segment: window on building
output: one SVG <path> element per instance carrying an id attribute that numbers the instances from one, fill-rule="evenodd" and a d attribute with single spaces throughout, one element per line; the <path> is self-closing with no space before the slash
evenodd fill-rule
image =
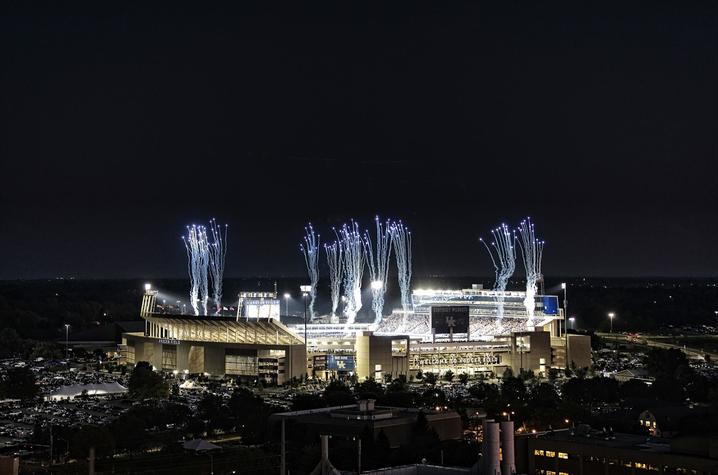
<path id="1" fill-rule="evenodd" d="M 225 356 L 225 373 L 230 375 L 251 376 L 258 376 L 258 366 L 256 354 L 254 352 L 247 350 L 241 350 L 227 349 Z"/>
<path id="2" fill-rule="evenodd" d="M 558 452 L 558 458 L 564 459 L 568 459 L 568 454 L 563 452 Z"/>
<path id="3" fill-rule="evenodd" d="M 534 455 L 537 456 L 543 456 L 545 455 L 543 450 L 535 449 L 534 451 Z"/>
<path id="4" fill-rule="evenodd" d="M 172 345 L 162 345 L 162 369 L 168 369 L 173 370 L 177 368 L 177 347 Z"/>
<path id="5" fill-rule="evenodd" d="M 545 456 L 548 457 L 552 458 L 556 457 L 556 452 L 554 451 L 550 451 L 546 450 L 545 452 Z"/>

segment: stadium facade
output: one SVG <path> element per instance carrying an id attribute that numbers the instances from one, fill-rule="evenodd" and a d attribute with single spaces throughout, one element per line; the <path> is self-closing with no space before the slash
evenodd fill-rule
<path id="1" fill-rule="evenodd" d="M 509 368 L 515 373 L 527 370 L 546 375 L 549 368 L 586 367 L 591 365 L 590 337 L 562 333 L 564 316 L 556 295 L 537 296 L 534 317 L 528 318 L 524 304 L 525 292 L 498 292 L 485 290 L 475 285 L 471 289 L 449 290 L 417 289 L 412 292 L 413 311 L 396 310 L 378 323 L 316 323 L 284 326 L 279 319 L 263 315 L 273 315 L 279 307 L 275 295 L 262 295 L 259 303 L 270 310 L 257 312 L 251 308 L 232 317 L 172 315 L 156 312 L 156 290 L 146 290 L 140 314 L 145 321 L 145 332 L 123 333 L 123 349 L 127 362 L 148 361 L 156 368 L 168 371 L 259 378 L 281 384 L 294 377 L 308 376 L 325 379 L 355 375 L 359 378 L 389 379 L 403 375 L 411 377 L 423 372 L 481 375 L 500 375 Z M 243 294 L 244 304 L 237 307 L 247 307 L 247 295 Z"/>

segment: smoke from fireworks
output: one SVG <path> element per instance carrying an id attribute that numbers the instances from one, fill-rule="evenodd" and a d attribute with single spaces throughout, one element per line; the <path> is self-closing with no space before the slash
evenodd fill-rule
<path id="1" fill-rule="evenodd" d="M 398 279 L 401 295 L 401 301 L 404 314 L 402 319 L 401 330 L 406 326 L 407 314 L 412 307 L 410 290 L 412 271 L 411 233 L 408 229 L 401 221 L 391 223 L 390 230 L 391 238 L 397 263 Z"/>
<path id="2" fill-rule="evenodd" d="M 342 248 L 343 258 L 342 262 L 344 277 L 344 290 L 346 301 L 344 312 L 347 318 L 346 323 L 353 324 L 357 314 L 362 307 L 361 294 L 361 287 L 365 261 L 365 256 L 363 250 L 363 241 L 359 231 L 359 227 L 357 223 L 352 220 L 350 225 L 344 224 L 338 233 L 339 241 Z"/>
<path id="3" fill-rule="evenodd" d="M 221 227 L 214 218 L 210 222 L 210 231 L 212 238 L 212 242 L 208 244 L 209 260 L 208 259 L 209 276 L 212 284 L 213 294 L 213 298 L 216 308 L 216 314 L 219 315 L 222 309 L 221 303 L 223 287 L 223 277 L 227 247 L 227 236 L 228 226 Z"/>
<path id="4" fill-rule="evenodd" d="M 519 235 L 519 242 L 526 274 L 526 296 L 524 300 L 524 304 L 529 318 L 528 326 L 533 326 L 533 322 L 535 307 L 535 297 L 537 290 L 536 284 L 541 276 L 541 265 L 544 242 L 536 239 L 535 232 L 535 226 L 528 217 L 527 219 L 521 222 L 518 229 Z"/>
<path id="5" fill-rule="evenodd" d="M 495 300 L 497 303 L 497 317 L 500 321 L 504 315 L 504 306 L 505 292 L 508 281 L 515 271 L 516 252 L 513 244 L 514 240 L 514 236 L 509 230 L 508 226 L 502 223 L 499 227 L 491 231 L 492 237 L 492 241 L 489 246 L 481 237 L 480 240 L 485 247 L 489 254 L 495 269 L 495 282 L 493 290 L 496 291 Z"/>
<path id="6" fill-rule="evenodd" d="M 310 297 L 309 311 L 311 320 L 315 320 L 315 313 L 314 309 L 317 292 L 317 286 L 319 278 L 319 252 L 320 236 L 314 232 L 310 222 L 305 229 L 304 244 L 300 244 L 300 249 L 304 256 L 310 282 L 311 289 L 309 293 Z"/>
<path id="7" fill-rule="evenodd" d="M 384 297 L 387 287 L 388 267 L 389 259 L 391 252 L 391 244 L 390 221 L 385 225 L 382 224 L 378 216 L 375 217 L 376 233 L 376 249 L 375 251 L 369 231 L 365 231 L 365 249 L 371 280 L 372 302 L 372 308 L 375 314 L 375 323 L 379 323 L 382 317 L 384 302 Z"/>
<path id="8" fill-rule="evenodd" d="M 336 313 L 338 308 L 341 294 L 341 287 L 343 271 L 343 252 L 342 247 L 339 243 L 335 242 L 330 245 L 324 245 L 329 269 L 329 274 L 332 306 L 331 317 L 336 317 Z"/>
<path id="9" fill-rule="evenodd" d="M 187 236 L 182 237 L 186 248 L 188 259 L 188 270 L 190 278 L 190 302 L 195 314 L 199 316 L 201 307 L 203 315 L 207 315 L 208 289 L 208 277 L 209 249 L 206 230 L 204 226 L 191 225 L 187 227 Z"/>

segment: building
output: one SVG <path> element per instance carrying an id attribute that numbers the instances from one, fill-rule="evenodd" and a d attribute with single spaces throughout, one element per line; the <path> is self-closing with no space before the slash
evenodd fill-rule
<path id="1" fill-rule="evenodd" d="M 541 475 L 589 475 L 659 473 L 688 473 L 697 475 L 701 474 L 718 473 L 718 440 L 708 438 L 678 439 L 667 440 L 631 434 L 609 433 L 593 430 L 586 426 L 580 426 L 575 429 L 551 432 L 526 437 L 527 457 L 528 464 L 526 473 Z"/>
<path id="2" fill-rule="evenodd" d="M 234 376 L 250 379 L 261 379 L 282 385 L 290 379 L 304 376 L 307 371 L 305 346 L 303 340 L 287 329 L 278 319 L 268 318 L 243 319 L 238 317 L 214 316 L 192 316 L 154 313 L 156 292 L 148 288 L 144 294 L 140 315 L 145 320 L 144 332 L 123 333 L 122 350 L 124 359 L 129 365 L 145 360 L 158 370 L 215 376 Z"/>
<path id="3" fill-rule="evenodd" d="M 360 437 L 368 430 L 376 437 L 382 432 L 386 435 L 390 447 L 395 448 L 410 443 L 412 430 L 415 426 L 420 413 L 420 409 L 375 406 L 374 400 L 363 400 L 354 405 L 340 406 L 273 414 L 271 419 L 285 423 L 289 422 L 300 427 L 308 440 L 318 440 L 320 434 L 352 439 Z M 456 411 L 446 410 L 438 410 L 424 413 L 429 427 L 435 431 L 440 440 L 459 440 L 462 436 L 462 424 L 460 415 Z"/>
<path id="4" fill-rule="evenodd" d="M 705 407 L 671 406 L 656 407 L 645 410 L 639 415 L 639 422 L 641 426 L 646 428 L 649 434 L 656 437 L 662 437 L 666 438 L 676 436 L 680 431 L 681 427 L 687 420 L 702 417 L 708 413 Z"/>

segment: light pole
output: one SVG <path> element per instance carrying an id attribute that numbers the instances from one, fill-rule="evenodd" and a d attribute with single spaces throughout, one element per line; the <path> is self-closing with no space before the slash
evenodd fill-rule
<path id="1" fill-rule="evenodd" d="M 308 359 L 307 329 L 307 298 L 311 289 L 311 285 L 301 285 L 300 290 L 302 294 L 304 302 L 304 332 L 305 354 L 305 374 L 308 379 L 307 363 Z"/>
<path id="2" fill-rule="evenodd" d="M 567 330 L 567 325 L 568 321 L 567 320 L 568 316 L 567 307 L 567 284 L 568 283 L 564 282 L 560 284 L 564 294 L 564 334 L 565 338 L 566 368 L 569 368 L 570 364 L 569 345 L 568 335 Z"/>
<path id="3" fill-rule="evenodd" d="M 575 324 L 576 317 L 569 317 L 570 327 L 570 328 L 575 330 L 576 329 Z"/>
<path id="4" fill-rule="evenodd" d="M 288 317 L 289 314 L 288 311 L 288 302 L 291 297 L 292 296 L 288 293 L 284 293 L 283 298 L 284 296 L 285 302 L 285 313 Z"/>
<path id="5" fill-rule="evenodd" d="M 66 336 L 66 360 L 70 359 L 69 358 L 69 329 L 70 325 L 69 324 L 65 324 Z"/>
<path id="6" fill-rule="evenodd" d="M 610 333 L 613 333 L 613 320 L 615 316 L 615 314 L 614 312 L 610 312 L 609 311 L 608 316 L 610 320 Z"/>

